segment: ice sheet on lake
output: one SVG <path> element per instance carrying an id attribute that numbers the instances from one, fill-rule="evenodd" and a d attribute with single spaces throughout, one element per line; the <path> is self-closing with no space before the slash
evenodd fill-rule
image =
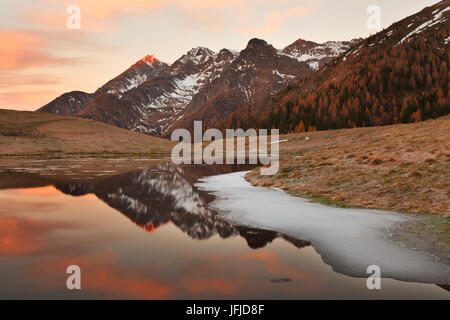
<path id="1" fill-rule="evenodd" d="M 314 247 L 322 257 L 323 261 L 329 265 L 337 272 L 356 277 L 368 277 L 366 270 L 369 265 L 378 265 L 381 269 L 382 278 L 392 278 L 405 281 L 425 282 L 442 284 L 449 283 L 450 272 L 448 266 L 439 262 L 430 254 L 401 246 L 388 239 L 386 230 L 396 224 L 410 218 L 408 215 L 374 210 L 333 208 L 325 206 L 292 196 L 280 191 L 251 186 L 244 178 L 245 172 L 239 172 L 230 174 L 208 177 L 196 185 L 202 189 L 217 194 L 217 199 L 211 205 L 222 212 L 222 218 L 234 224 L 242 225 L 279 232 L 299 239 L 312 241 Z"/>

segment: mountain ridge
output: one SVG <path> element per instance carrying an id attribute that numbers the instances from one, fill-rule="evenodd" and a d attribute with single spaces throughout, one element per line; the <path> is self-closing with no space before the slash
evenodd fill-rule
<path id="1" fill-rule="evenodd" d="M 158 136 L 167 136 L 175 127 L 190 127 L 189 121 L 193 119 L 202 119 L 209 125 L 247 104 L 255 101 L 264 95 L 273 94 L 295 79 L 316 71 L 317 66 L 336 57 L 341 51 L 324 48 L 324 44 L 309 42 L 308 50 L 320 51 L 321 55 L 302 61 L 307 53 L 299 47 L 294 51 L 282 52 L 288 48 L 293 48 L 294 43 L 280 50 L 275 48 L 262 39 L 255 38 L 250 40 L 245 48 L 239 52 L 225 48 L 215 52 L 205 47 L 193 48 L 170 65 L 160 62 L 156 57 L 149 55 L 139 60 L 122 73 L 99 88 L 93 93 L 74 91 L 64 94 L 37 110 L 62 115 L 68 115 L 97 120 L 131 130 Z M 341 50 L 349 49 L 352 42 L 338 42 Z M 266 61 L 269 55 L 273 61 L 272 65 Z"/>
<path id="2" fill-rule="evenodd" d="M 285 133 L 347 128 L 413 122 L 444 116 L 450 113 L 449 67 L 450 1 L 446 0 L 426 8 L 393 24 L 389 27 L 367 38 L 334 60 L 327 63 L 317 72 L 311 76 L 292 83 L 273 97 L 268 97 L 240 109 L 230 115 L 227 119 L 216 122 L 212 125 L 222 129 L 230 127 L 257 128 L 278 128 Z"/>

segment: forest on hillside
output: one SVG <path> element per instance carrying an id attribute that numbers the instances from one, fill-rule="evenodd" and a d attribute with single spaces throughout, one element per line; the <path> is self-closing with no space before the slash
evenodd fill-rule
<path id="1" fill-rule="evenodd" d="M 240 113 L 233 114 L 221 124 L 229 128 L 277 128 L 283 133 L 312 131 L 417 122 L 450 114 L 449 69 L 450 54 L 447 43 L 443 49 L 442 47 L 446 40 L 444 30 L 430 38 L 419 37 L 396 46 L 367 48 L 366 52 L 352 58 L 351 64 L 341 60 L 341 66 L 352 68 L 341 81 L 326 81 L 315 90 L 303 96 L 295 89 L 291 91 L 281 104 L 273 106 L 271 111 L 263 115 L 254 114 L 249 107 L 242 109 Z M 297 84 L 299 88 L 310 79 L 304 79 Z M 337 66 L 333 73 L 342 72 Z M 368 41 L 377 41 L 376 37 L 371 37 Z"/>

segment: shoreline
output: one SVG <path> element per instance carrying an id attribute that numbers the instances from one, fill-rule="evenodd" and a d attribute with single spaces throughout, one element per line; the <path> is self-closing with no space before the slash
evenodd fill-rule
<path id="1" fill-rule="evenodd" d="M 444 216 L 428 217 L 420 215 L 414 215 L 413 220 L 399 224 L 393 228 L 392 233 L 390 237 L 392 241 L 401 245 L 404 245 L 411 249 L 424 251 L 436 257 L 442 263 L 450 267 L 450 248 L 447 244 L 449 240 L 450 232 L 449 234 L 450 216 Z M 448 226 L 445 228 L 434 228 L 437 222 L 438 225 L 444 223 Z M 440 222 L 442 218 L 445 222 Z"/>
<path id="2" fill-rule="evenodd" d="M 389 237 L 391 241 L 414 250 L 420 250 L 428 253 L 439 259 L 439 261 L 450 266 L 450 214 L 434 215 L 432 216 L 408 212 L 391 211 L 413 219 L 400 223 L 394 226 L 390 231 Z M 319 195 L 314 195 L 308 196 L 308 193 L 302 194 L 283 189 L 282 186 L 277 185 L 277 187 L 261 186 L 268 189 L 280 190 L 291 196 L 295 197 L 332 208 L 341 208 L 354 209 L 392 211 L 384 208 L 353 207 L 344 203 Z M 248 176 L 250 172 L 243 177 L 254 187 L 262 187 Z"/>
<path id="3" fill-rule="evenodd" d="M 361 128 L 293 134 L 280 137 L 289 140 L 280 145 L 280 171 L 274 176 L 261 176 L 258 170 L 253 170 L 246 175 L 246 180 L 254 186 L 280 189 L 292 195 L 332 207 L 383 210 L 396 212 L 403 215 L 416 217 L 415 222 L 404 223 L 396 228 L 393 237 L 393 241 L 408 243 L 409 247 L 416 248 L 429 252 L 448 265 L 450 261 L 450 193 L 450 117 L 445 117 L 418 123 L 366 128 Z"/>
<path id="4" fill-rule="evenodd" d="M 256 186 L 280 188 L 288 192 L 334 205 L 361 208 L 369 208 L 429 215 L 450 214 L 450 117 L 417 123 L 382 127 L 360 128 L 330 131 L 319 131 L 287 135 L 281 138 L 289 140 L 280 145 L 280 168 L 278 173 L 272 176 L 261 176 L 256 169 L 247 175 L 247 180 Z"/>
<path id="5" fill-rule="evenodd" d="M 331 266 L 336 272 L 355 277 L 366 277 L 366 269 L 368 265 L 377 264 L 384 270 L 383 277 L 412 282 L 440 283 L 445 284 L 450 283 L 448 267 L 441 261 L 437 261 L 435 257 L 427 252 L 419 250 L 414 250 L 396 243 L 387 236 L 398 224 L 411 221 L 411 216 L 396 213 L 377 210 L 334 208 L 315 203 L 275 190 L 253 186 L 244 179 L 244 172 L 208 177 L 200 180 L 197 186 L 206 191 L 215 195 L 217 199 L 210 204 L 221 213 L 222 218 L 234 224 L 265 229 L 283 233 L 296 238 L 311 241 L 317 252 L 321 255 L 324 262 Z"/>

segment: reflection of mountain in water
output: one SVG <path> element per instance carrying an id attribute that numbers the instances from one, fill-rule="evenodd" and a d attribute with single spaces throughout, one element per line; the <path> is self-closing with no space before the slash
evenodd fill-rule
<path id="1" fill-rule="evenodd" d="M 200 178 L 205 176 L 230 172 L 237 170 L 232 166 L 175 166 L 166 164 L 150 169 L 143 169 L 116 176 L 88 182 L 59 185 L 54 186 L 62 192 L 75 196 L 92 193 L 109 205 L 127 216 L 135 223 L 148 231 L 152 231 L 166 223 L 171 222 L 194 239 L 207 239 L 217 234 L 223 238 L 239 235 L 246 239 L 249 247 L 256 249 L 263 247 L 277 238 L 281 237 L 300 248 L 311 244 L 309 242 L 293 239 L 275 232 L 249 228 L 232 226 L 227 222 L 219 219 L 216 212 L 208 208 L 208 203 L 213 200 L 213 196 L 196 188 L 194 184 Z"/>

